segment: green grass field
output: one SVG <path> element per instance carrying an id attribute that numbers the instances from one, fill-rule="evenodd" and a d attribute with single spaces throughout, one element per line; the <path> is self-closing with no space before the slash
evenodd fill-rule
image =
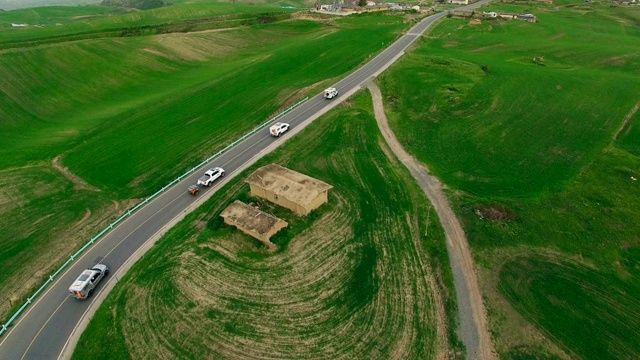
<path id="1" fill-rule="evenodd" d="M 445 326 L 453 324 L 455 306 L 442 284 L 451 285 L 442 229 L 435 221 L 423 222 L 428 216 L 429 204 L 406 170 L 394 159 L 390 161 L 372 114 L 369 96 L 361 93 L 349 103 L 316 122 L 254 167 L 274 162 L 323 180 L 334 186 L 329 202 L 307 217 L 298 218 L 290 211 L 261 202 L 261 209 L 287 220 L 290 226 L 272 239 L 281 248 L 272 254 L 255 240 L 224 224 L 218 214 L 233 200 L 253 201 L 243 180 L 253 169 L 245 172 L 174 228 L 158 242 L 115 288 L 80 339 L 73 358 L 185 358 L 301 358 L 426 359 L 445 354 L 448 347 Z M 438 323 L 434 291 L 440 296 L 440 305 L 448 309 L 450 320 Z"/>
<path id="2" fill-rule="evenodd" d="M 430 38 L 381 77 L 392 127 L 405 146 L 451 187 L 450 196 L 466 230 L 481 272 L 496 347 L 502 358 L 522 359 L 541 358 L 627 359 L 640 357 L 640 334 L 638 277 L 640 273 L 640 219 L 638 181 L 640 170 L 640 140 L 637 108 L 640 95 L 639 10 L 566 1 L 558 6 L 524 6 L 497 4 L 492 9 L 534 13 L 540 18 L 538 23 L 496 20 L 474 25 L 463 19 L 450 19 L 433 28 Z"/>
<path id="3" fill-rule="evenodd" d="M 225 31 L 218 31 L 94 39 L 21 47 L 0 52 L 0 131 L 3 135 L 0 151 L 0 182 L 8 184 L 0 193 L 3 203 L 20 202 L 28 205 L 1 209 L 2 221 L 7 227 L 0 236 L 0 294 L 0 312 L 5 320 L 10 309 L 19 303 L 71 253 L 142 197 L 147 196 L 274 114 L 313 93 L 318 92 L 333 78 L 345 74 L 380 49 L 379 38 L 389 42 L 406 26 L 401 16 L 374 15 L 333 21 L 296 20 L 241 26 Z M 80 190 L 51 166 L 51 160 L 59 156 L 62 164 L 86 183 Z M 43 259 L 44 250 L 55 244 L 56 251 Z M 89 220 L 83 220 L 87 209 L 91 209 Z M 37 201 L 31 196 L 32 190 L 38 193 Z M 59 183 L 57 187 L 43 186 L 50 183 Z M 18 184 L 30 187 L 25 192 Z M 36 173 L 40 181 L 31 181 Z"/>
<path id="4" fill-rule="evenodd" d="M 183 3 L 145 11 L 97 6 L 73 7 L 48 7 L 18 10 L 0 13 L 0 50 L 6 50 L 49 45 L 82 40 L 144 36 L 171 33 L 183 33 L 208 30 L 233 28 L 287 19 L 295 10 L 282 8 L 278 6 L 241 3 L 231 3 L 212 1 L 203 1 L 196 3 Z M 27 27 L 12 27 L 15 22 L 27 24 Z"/>

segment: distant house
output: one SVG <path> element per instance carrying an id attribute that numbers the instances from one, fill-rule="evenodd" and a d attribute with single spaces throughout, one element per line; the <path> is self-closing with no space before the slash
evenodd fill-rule
<path id="1" fill-rule="evenodd" d="M 377 4 L 373 3 L 375 4 L 370 6 L 368 5 L 364 8 L 368 11 L 385 11 L 390 9 L 390 6 L 386 4 Z"/>
<path id="2" fill-rule="evenodd" d="M 447 3 L 452 4 L 463 5 L 467 5 L 469 4 L 469 0 L 447 0 Z"/>
<path id="3" fill-rule="evenodd" d="M 500 13 L 497 15 L 501 18 L 509 20 L 513 20 L 518 18 L 518 14 L 508 13 Z"/>
<path id="4" fill-rule="evenodd" d="M 11 23 L 12 27 L 27 27 L 27 24 L 21 23 L 12 23 L 12 25 Z"/>
<path id="5" fill-rule="evenodd" d="M 498 14 L 495 12 L 483 12 L 483 17 L 488 18 L 497 18 Z"/>
<path id="6" fill-rule="evenodd" d="M 531 14 L 526 14 L 522 15 L 518 15 L 518 20 L 521 20 L 535 23 L 536 21 L 537 23 L 537 18 L 535 15 Z"/>
<path id="7" fill-rule="evenodd" d="M 374 1 L 367 1 L 366 4 L 366 6 L 375 6 L 376 4 L 376 2 Z"/>
<path id="8" fill-rule="evenodd" d="M 474 10 L 454 10 L 450 13 L 455 17 L 463 17 L 461 18 L 473 17 L 474 15 Z"/>

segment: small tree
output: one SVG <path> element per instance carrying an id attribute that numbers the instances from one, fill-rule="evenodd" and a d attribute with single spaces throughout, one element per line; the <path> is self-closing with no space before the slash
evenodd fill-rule
<path id="1" fill-rule="evenodd" d="M 358 5 L 362 7 L 366 6 L 367 2 L 367 0 L 359 0 L 358 3 Z"/>

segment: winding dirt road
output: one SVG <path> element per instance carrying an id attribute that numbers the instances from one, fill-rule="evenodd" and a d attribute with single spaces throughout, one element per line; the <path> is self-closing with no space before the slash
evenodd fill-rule
<path id="1" fill-rule="evenodd" d="M 444 194 L 442 185 L 438 179 L 430 174 L 426 167 L 407 152 L 401 145 L 389 127 L 387 118 L 384 111 L 381 93 L 375 81 L 371 80 L 366 83 L 372 95 L 375 115 L 378 126 L 388 145 L 401 162 L 406 166 L 433 205 L 438 215 L 446 235 L 446 242 L 454 279 L 458 307 L 459 335 L 467 350 L 467 359 L 496 359 L 497 357 L 493 348 L 487 322 L 486 313 L 466 236 L 462 227 Z"/>

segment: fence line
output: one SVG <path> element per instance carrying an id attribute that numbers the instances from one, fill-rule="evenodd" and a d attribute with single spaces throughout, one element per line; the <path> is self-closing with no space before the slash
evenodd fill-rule
<path id="1" fill-rule="evenodd" d="M 8 329 L 15 320 L 33 301 L 46 287 L 50 283 L 55 279 L 55 277 L 80 255 L 85 250 L 106 233 L 126 218 L 130 216 L 140 208 L 172 186 L 222 154 L 239 143 L 263 128 L 269 124 L 283 116 L 304 102 L 308 100 L 308 96 L 255 128 L 216 153 L 192 168 L 172 181 L 150 196 L 132 208 L 128 210 L 116 220 L 109 225 L 90 240 L 68 259 L 54 274 L 50 275 L 43 285 L 31 296 L 25 302 L 0 329 L 0 337 Z"/>

